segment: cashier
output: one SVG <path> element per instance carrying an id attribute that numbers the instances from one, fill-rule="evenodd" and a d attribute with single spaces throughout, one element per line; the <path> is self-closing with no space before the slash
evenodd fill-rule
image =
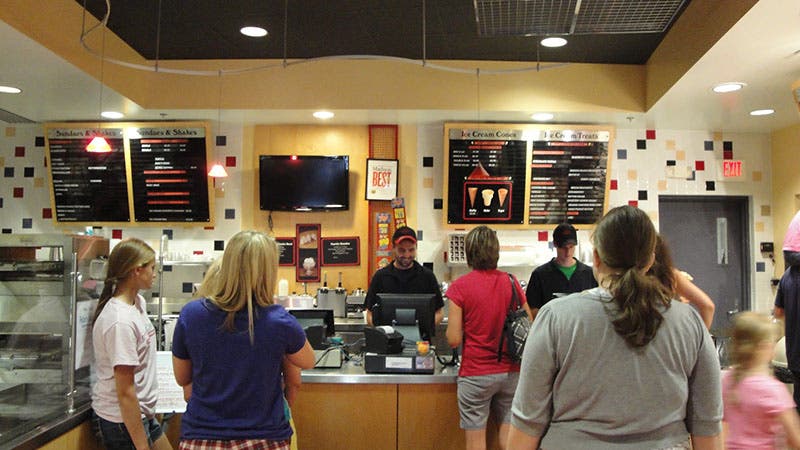
<path id="1" fill-rule="evenodd" d="M 372 315 L 372 309 L 376 303 L 377 294 L 382 293 L 436 294 L 436 306 L 435 321 L 437 325 L 443 320 L 443 309 L 444 303 L 436 276 L 430 269 L 424 267 L 416 261 L 417 239 L 415 231 L 411 227 L 401 226 L 395 231 L 392 238 L 393 245 L 394 259 L 391 263 L 375 272 L 369 286 L 364 305 L 368 324 L 373 326 Z"/>

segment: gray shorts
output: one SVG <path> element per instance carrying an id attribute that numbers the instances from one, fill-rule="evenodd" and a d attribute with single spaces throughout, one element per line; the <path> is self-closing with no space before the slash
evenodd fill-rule
<path id="1" fill-rule="evenodd" d="M 518 372 L 503 373 L 464 377 L 457 377 L 457 391 L 460 419 L 460 428 L 467 430 L 485 429 L 488 420 L 490 411 L 498 424 L 510 423 L 511 415 L 510 411 L 519 376 Z"/>

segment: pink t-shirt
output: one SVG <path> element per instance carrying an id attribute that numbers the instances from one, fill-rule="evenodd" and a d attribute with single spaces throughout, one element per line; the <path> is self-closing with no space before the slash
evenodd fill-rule
<path id="1" fill-rule="evenodd" d="M 786 233 L 784 237 L 783 246 L 783 250 L 790 251 L 800 251 L 800 210 L 795 215 L 791 221 L 789 225 Z"/>
<path id="2" fill-rule="evenodd" d="M 449 300 L 462 309 L 463 327 L 463 348 L 459 376 L 472 376 L 519 371 L 519 363 L 511 363 L 507 356 L 497 362 L 498 349 L 505 319 L 511 299 L 511 282 L 507 273 L 496 270 L 474 270 L 469 273 L 456 279 L 449 287 L 446 294 Z M 527 300 L 518 283 L 515 283 L 518 298 L 522 304 Z"/>
<path id="3" fill-rule="evenodd" d="M 724 371 L 722 380 L 724 407 L 723 421 L 728 422 L 728 432 L 726 438 L 726 449 L 731 450 L 770 450 L 776 448 L 776 435 L 782 430 L 777 416 L 784 411 L 794 408 L 795 404 L 786 386 L 773 377 L 766 375 L 755 375 L 747 376 L 734 386 L 733 371 Z M 735 393 L 736 401 L 731 400 L 730 395 L 731 391 Z"/>

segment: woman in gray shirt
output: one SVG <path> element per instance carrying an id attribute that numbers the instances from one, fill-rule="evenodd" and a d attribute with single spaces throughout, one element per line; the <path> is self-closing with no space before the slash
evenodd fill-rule
<path id="1" fill-rule="evenodd" d="M 719 364 L 712 341 L 700 317 L 692 307 L 671 299 L 661 283 L 645 274 L 653 262 L 656 232 L 647 214 L 637 208 L 623 206 L 611 210 L 598 224 L 594 234 L 594 273 L 600 287 L 551 301 L 541 309 L 527 339 L 518 387 L 513 402 L 508 448 L 583 449 L 689 449 L 689 439 L 696 450 L 721 448 L 720 439 L 722 409 Z"/>

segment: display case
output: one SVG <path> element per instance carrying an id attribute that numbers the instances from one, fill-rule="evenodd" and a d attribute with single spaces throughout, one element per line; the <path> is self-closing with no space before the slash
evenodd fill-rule
<path id="1" fill-rule="evenodd" d="M 53 234 L 20 234 L 16 235 L 0 235 L 0 448 L 13 439 L 41 428 L 90 403 L 89 368 L 91 361 L 91 316 L 102 288 L 102 260 L 108 256 L 109 240 L 100 237 Z"/>

